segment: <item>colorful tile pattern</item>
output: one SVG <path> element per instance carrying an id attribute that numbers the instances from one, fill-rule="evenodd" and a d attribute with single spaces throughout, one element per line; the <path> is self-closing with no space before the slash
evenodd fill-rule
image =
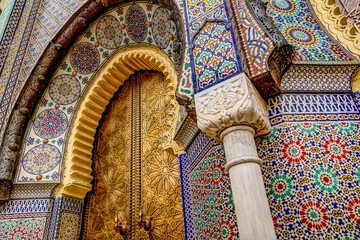
<path id="1" fill-rule="evenodd" d="M 177 90 L 177 94 L 183 97 L 183 98 L 194 99 L 194 93 L 192 77 L 192 71 L 190 57 L 189 53 L 189 49 L 186 47 L 187 48 L 185 54 L 182 67 L 181 75 L 179 79 L 180 83 Z"/>
<path id="2" fill-rule="evenodd" d="M 354 98 L 354 102 L 358 109 L 360 109 L 360 92 L 356 92 L 354 93 L 353 94 Z"/>
<path id="3" fill-rule="evenodd" d="M 182 188 L 185 234 L 186 239 L 239 239 L 232 195 L 229 176 L 225 172 L 225 155 L 222 147 L 204 133 L 200 133 L 188 150 L 187 153 L 180 156 Z"/>
<path id="4" fill-rule="evenodd" d="M 12 200 L 6 203 L 0 207 L 0 239 L 43 239 L 46 234 L 46 225 L 49 220 L 50 214 L 52 209 L 53 199 L 35 199 L 33 200 Z"/>
<path id="5" fill-rule="evenodd" d="M 109 15 L 105 16 L 98 22 L 95 33 L 100 45 L 105 48 L 111 49 L 115 49 L 121 46 L 123 35 L 122 29 L 119 20 L 113 16 Z"/>
<path id="6" fill-rule="evenodd" d="M 242 68 L 232 28 L 229 20 L 227 6 L 225 0 L 218 0 L 198 1 L 184 0 L 185 6 L 185 16 L 186 20 L 189 45 L 191 49 L 190 54 L 191 64 L 193 75 L 193 83 L 195 93 L 203 90 L 217 83 L 227 79 L 242 72 Z"/>
<path id="7" fill-rule="evenodd" d="M 76 240 L 78 239 L 80 228 L 79 230 L 80 225 L 80 221 L 81 217 L 79 214 L 75 214 L 69 213 L 64 212 L 61 217 L 61 226 L 59 234 L 59 239 L 70 240 Z"/>
<path id="8" fill-rule="evenodd" d="M 244 52 L 244 57 L 247 62 L 246 68 L 247 67 L 249 71 L 250 77 L 262 74 L 268 71 L 268 59 L 274 47 L 272 41 L 266 35 L 263 29 L 259 25 L 254 17 L 246 6 L 246 2 L 243 0 L 236 0 L 235 3 L 238 9 L 240 18 L 239 27 L 240 37 L 241 35 L 243 39 L 242 48 Z"/>
<path id="9" fill-rule="evenodd" d="M 281 82 L 281 90 L 284 92 L 352 92 L 351 84 L 352 78 L 352 73 L 356 70 L 356 65 L 344 66 L 335 66 L 305 65 L 293 65 L 284 75 Z"/>
<path id="10" fill-rule="evenodd" d="M 237 62 L 234 45 L 231 36 L 230 30 L 226 30 L 226 23 L 207 23 L 196 37 L 194 41 L 193 55 L 195 67 L 197 89 L 203 89 L 221 80 L 240 73 L 240 70 Z"/>
<path id="11" fill-rule="evenodd" d="M 317 18 L 313 11 L 310 0 L 270 0 L 267 12 L 289 43 L 293 45 L 296 51 L 294 61 L 297 64 L 351 64 L 358 63 L 360 59 L 357 59 L 337 42 L 327 31 L 322 24 Z"/>
<path id="12" fill-rule="evenodd" d="M 46 217 L 31 217 L 29 218 L 15 218 L 3 220 L 0 220 L 0 238 L 4 240 L 23 239 L 33 239 L 40 240 L 44 238 L 44 234 L 46 223 Z"/>
<path id="13" fill-rule="evenodd" d="M 25 134 L 23 144 L 19 165 L 16 176 L 15 183 L 60 183 L 62 162 L 56 160 L 67 150 L 65 145 L 67 134 L 75 109 L 79 103 L 80 96 L 84 93 L 96 74 L 100 66 L 104 64 L 120 49 L 131 44 L 137 44 L 137 41 L 143 41 L 142 44 L 149 44 L 156 45 L 153 32 L 159 29 L 170 13 L 161 6 L 144 3 L 134 4 L 128 3 L 111 9 L 88 27 L 69 51 L 52 78 L 37 107 Z M 173 47 L 175 41 L 169 37 L 169 44 L 163 51 L 174 61 Z M 176 37 L 176 26 L 168 19 L 166 23 L 170 27 L 170 34 Z M 44 144 L 53 147 L 53 153 L 44 150 L 40 152 L 36 150 L 36 154 L 32 153 L 40 146 L 44 149 Z M 146 17 L 146 30 L 139 28 L 135 21 L 145 21 L 142 17 Z M 149 27 L 147 23 L 152 22 L 156 10 L 156 18 L 164 19 Z M 122 39 L 118 39 L 118 29 L 119 23 L 122 30 Z M 35 165 L 39 167 L 39 171 L 28 171 Z M 39 157 L 32 160 L 28 159 L 29 155 Z M 44 161 L 45 156 L 50 157 Z"/>
<path id="14" fill-rule="evenodd" d="M 268 100 L 268 104 L 269 118 L 272 125 L 277 125 L 286 122 L 322 121 L 349 121 L 360 120 L 360 116 L 358 108 L 354 102 L 353 97 L 349 94 L 325 94 L 321 95 L 311 94 L 283 94 Z"/>
<path id="15" fill-rule="evenodd" d="M 81 90 L 81 85 L 77 78 L 69 74 L 64 74 L 56 77 L 51 83 L 49 89 L 49 94 L 51 99 L 55 102 L 59 104 L 67 105 L 72 103 L 77 100 L 80 96 Z"/>
<path id="16" fill-rule="evenodd" d="M 325 122 L 300 122 L 275 126 L 269 135 L 256 140 L 259 155 L 263 162 L 262 171 L 271 210 L 278 239 L 360 239 L 360 223 L 359 219 L 360 203 L 359 199 L 360 189 L 359 174 L 360 170 L 359 159 L 360 153 L 359 122 L 348 121 L 344 122 L 338 121 L 333 123 Z"/>
<path id="17" fill-rule="evenodd" d="M 68 125 L 68 120 L 66 115 L 63 111 L 56 109 L 48 109 L 38 114 L 33 123 L 33 126 L 35 134 L 39 137 L 46 139 L 50 139 L 58 137 L 63 134 L 66 129 Z"/>
<path id="18" fill-rule="evenodd" d="M 1 39 L 0 46 L 1 55 L 0 58 L 0 129 L 0 143 L 2 139 L 9 116 L 13 108 L 8 106 L 15 103 L 15 102 L 10 103 L 13 97 L 13 93 L 20 67 L 31 31 L 38 7 L 40 3 L 40 0 L 31 0 L 27 1 L 21 0 L 14 3 L 11 14 L 8 21 L 5 25 L 4 33 Z"/>
<path id="19" fill-rule="evenodd" d="M 13 185 L 10 198 L 13 200 L 20 199 L 29 199 L 46 198 L 50 198 L 52 195 L 54 188 L 58 185 L 56 184 L 37 184 L 39 185 L 33 184 L 30 185 L 26 184 L 15 184 L 17 185 Z"/>
<path id="20" fill-rule="evenodd" d="M 7 23 L 9 19 L 15 3 L 15 0 L 7 0 L 6 3 L 6 4 L 2 12 L 1 13 L 2 17 L 0 19 L 0 39 L 1 39 L 5 30 Z"/>
<path id="21" fill-rule="evenodd" d="M 55 201 L 53 210 L 51 220 L 48 231 L 48 239 L 65 239 L 63 240 L 72 239 L 79 239 L 80 232 L 82 211 L 83 205 L 83 201 L 81 200 L 65 197 L 58 197 Z"/>
<path id="22" fill-rule="evenodd" d="M 125 20 L 126 29 L 128 33 L 128 36 L 135 42 L 143 42 L 145 39 L 147 35 L 148 27 L 148 19 L 145 12 L 142 7 L 136 4 L 135 4 L 131 6 L 130 6 L 127 11 L 126 13 Z"/>
<path id="23" fill-rule="evenodd" d="M 164 49 L 169 45 L 170 41 L 171 26 L 167 22 L 169 18 L 170 17 L 166 8 L 157 8 L 154 13 L 152 19 L 152 23 L 153 27 L 152 28 L 152 32 L 154 39 L 156 43 L 159 48 Z"/>
<path id="24" fill-rule="evenodd" d="M 184 53 L 182 68 L 180 73 L 178 89 L 177 90 L 177 95 L 180 96 L 185 99 L 193 99 L 194 97 L 193 81 L 192 76 L 192 69 L 190 55 L 189 51 L 190 51 L 188 43 L 188 41 L 185 41 L 185 55 Z M 184 1 L 180 0 L 177 2 L 179 3 L 179 7 L 180 13 L 183 18 L 183 22 L 185 22 L 185 12 Z M 185 33 L 185 39 L 188 39 L 187 33 L 188 33 L 187 27 L 188 28 L 187 24 L 184 24 Z"/>
<path id="25" fill-rule="evenodd" d="M 39 145 L 31 149 L 28 152 L 23 159 L 21 163 L 23 165 L 23 169 L 27 172 L 31 174 L 43 174 L 48 172 L 52 170 L 57 166 L 61 159 L 61 155 L 59 151 L 55 146 L 48 144 L 42 144 L 44 145 Z"/>
<path id="26" fill-rule="evenodd" d="M 0 94 L 0 140 L 1 142 L 6 125 L 20 92 L 32 70 L 51 39 L 70 15 L 78 9 L 80 3 L 86 0 L 53 1 L 29 0 L 27 1 L 16 1 L 9 22 L 5 31 L 7 38 L 14 38 L 6 42 L 2 42 L 0 45 L 11 50 L 8 54 L 2 54 L 6 59 L 3 70 L 0 77 L 0 93 L 3 86 L 4 92 Z M 17 22 L 20 18 L 19 24 L 16 26 Z"/>

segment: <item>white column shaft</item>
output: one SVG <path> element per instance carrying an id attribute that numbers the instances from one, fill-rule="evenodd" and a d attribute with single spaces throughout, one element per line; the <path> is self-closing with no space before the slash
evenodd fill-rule
<path id="1" fill-rule="evenodd" d="M 258 156 L 254 138 L 254 129 L 248 126 L 234 126 L 224 130 L 221 134 L 221 138 L 223 141 L 227 163 L 226 167 L 229 171 L 230 178 L 234 201 L 240 237 L 241 240 L 275 240 L 276 236 L 266 194 L 260 166 L 261 161 Z"/>

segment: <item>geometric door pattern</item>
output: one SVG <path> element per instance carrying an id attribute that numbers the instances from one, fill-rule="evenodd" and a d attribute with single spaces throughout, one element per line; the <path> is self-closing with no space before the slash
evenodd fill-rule
<path id="1" fill-rule="evenodd" d="M 83 227 L 83 235 L 88 239 L 120 239 L 124 238 L 114 231 L 115 218 L 128 221 L 129 231 L 125 239 L 184 239 L 181 194 L 179 161 L 177 157 L 165 151 L 162 147 L 171 131 L 169 113 L 175 112 L 176 106 L 170 105 L 171 96 L 167 85 L 166 78 L 162 73 L 151 71 L 134 73 L 115 96 L 105 113 L 96 138 L 94 157 L 94 189 L 89 199 Z M 140 213 L 154 217 L 154 230 L 147 233 L 138 223 L 140 219 Z"/>

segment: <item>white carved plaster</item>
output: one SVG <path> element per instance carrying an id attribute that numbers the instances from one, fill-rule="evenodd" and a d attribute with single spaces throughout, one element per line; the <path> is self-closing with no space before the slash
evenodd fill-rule
<path id="1" fill-rule="evenodd" d="M 257 135 L 267 134 L 270 130 L 270 124 L 264 102 L 254 88 L 252 84 L 245 74 L 242 73 L 238 75 L 214 86 L 195 95 L 195 103 L 198 122 L 197 123 L 199 128 L 210 136 L 219 141 L 221 132 L 226 128 L 237 125 L 248 125 L 254 128 Z"/>

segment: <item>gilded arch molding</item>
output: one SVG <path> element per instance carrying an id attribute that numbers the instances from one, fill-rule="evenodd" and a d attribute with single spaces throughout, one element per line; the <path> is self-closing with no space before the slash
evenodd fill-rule
<path id="1" fill-rule="evenodd" d="M 171 61 L 166 54 L 153 46 L 130 46 L 121 51 L 110 61 L 102 68 L 102 70 L 94 80 L 91 87 L 83 96 L 81 102 L 73 120 L 73 127 L 69 131 L 68 136 L 67 153 L 63 159 L 65 168 L 63 176 L 65 176 L 56 194 L 66 196 L 83 199 L 88 191 L 92 189 L 91 182 L 93 178 L 91 175 L 92 153 L 94 138 L 98 124 L 106 107 L 116 91 L 121 87 L 126 79 L 136 71 L 143 70 L 155 70 L 161 72 L 165 75 L 170 90 L 174 92 L 171 104 L 177 104 L 175 96 L 175 91 L 177 84 L 177 73 Z M 177 143 L 172 140 L 174 136 L 168 136 L 168 141 L 163 147 L 168 150 L 175 153 L 181 151 L 181 147 Z M 176 126 L 177 112 L 172 112 L 173 119 L 171 129 L 175 129 Z"/>
<path id="2" fill-rule="evenodd" d="M 354 25 L 347 24 L 346 16 L 342 15 L 339 8 L 336 4 L 335 0 L 310 0 L 310 1 L 317 16 L 333 36 L 345 47 L 353 54 L 358 57 L 360 57 L 360 33 L 356 29 Z"/>

